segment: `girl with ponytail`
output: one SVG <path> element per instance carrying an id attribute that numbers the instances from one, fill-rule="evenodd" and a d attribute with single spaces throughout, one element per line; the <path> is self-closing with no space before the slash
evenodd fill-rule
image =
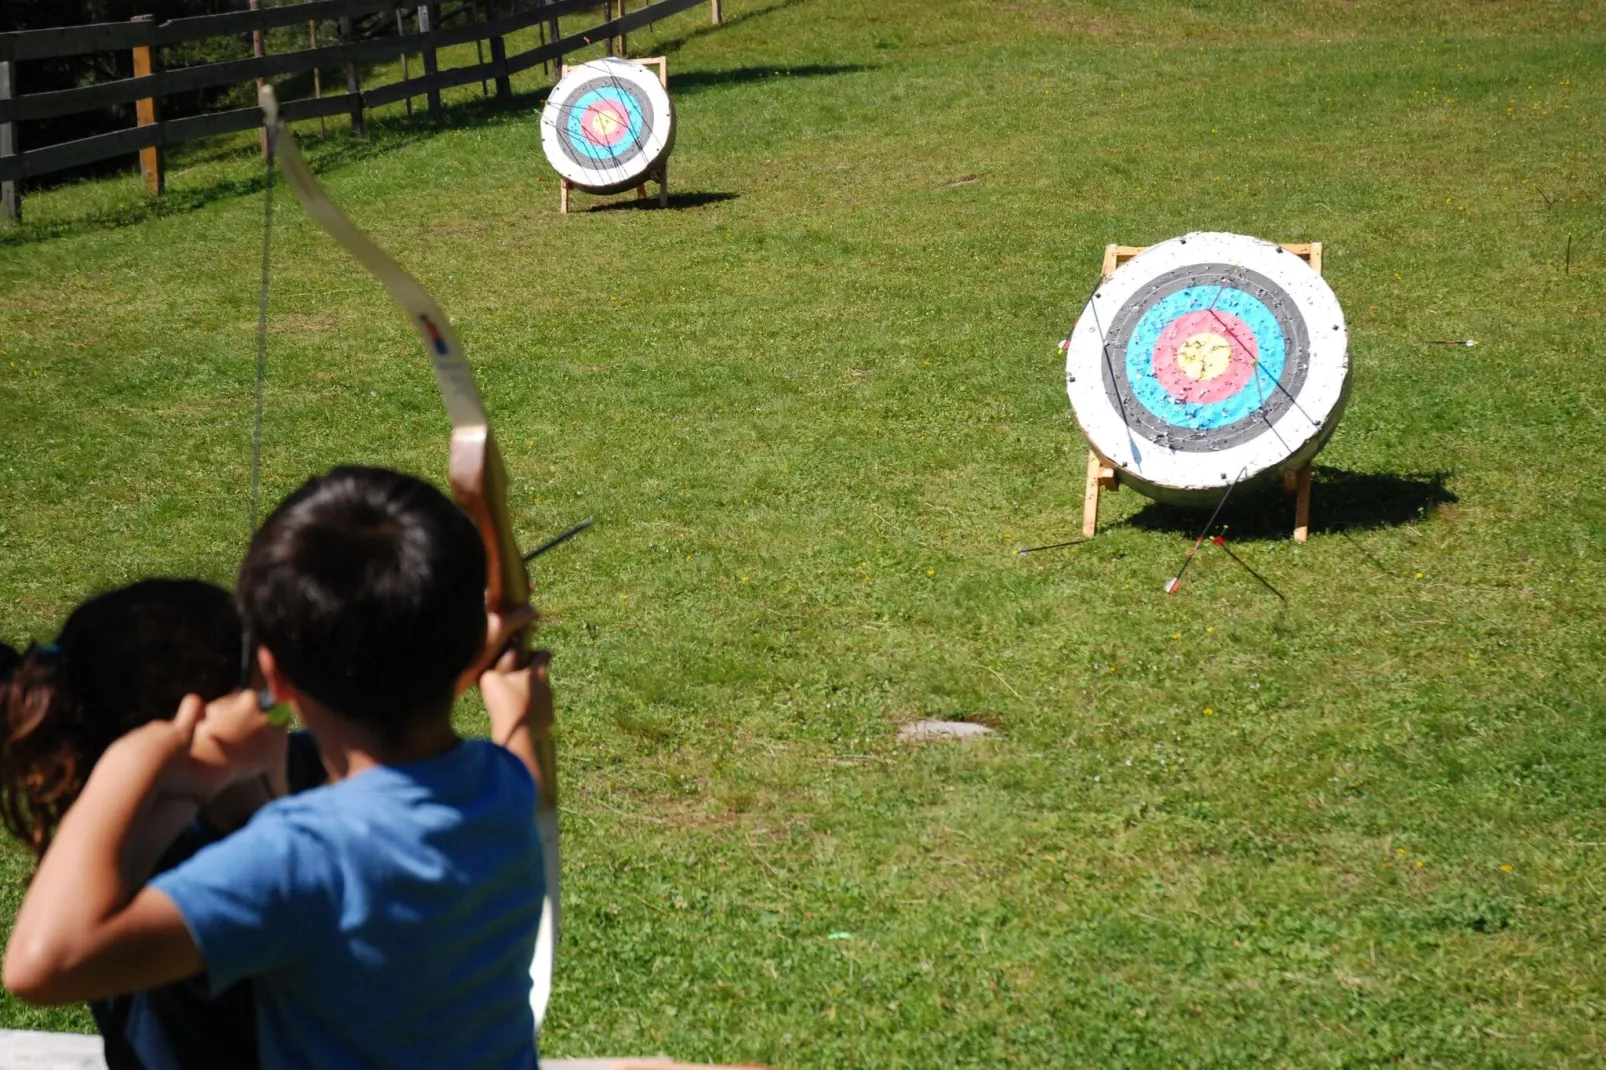
<path id="1" fill-rule="evenodd" d="M 0 643 L 0 824 L 41 858 L 65 814 L 77 799 L 97 761 L 115 740 L 151 721 L 173 719 L 185 695 L 194 693 L 209 702 L 239 690 L 243 632 L 233 597 L 224 589 L 196 580 L 146 580 L 90 599 L 71 614 L 54 642 L 16 650 Z M 90 1005 L 104 1039 L 108 1070 L 188 1070 L 200 1067 L 256 1067 L 258 1063 L 253 995 L 247 982 L 210 997 L 204 976 Z M 309 739 L 300 741 L 261 778 L 232 785 L 203 807 L 171 807 L 150 814 L 131 864 L 140 883 L 180 862 L 244 824 L 255 809 L 292 786 L 303 789 L 323 778 Z"/>

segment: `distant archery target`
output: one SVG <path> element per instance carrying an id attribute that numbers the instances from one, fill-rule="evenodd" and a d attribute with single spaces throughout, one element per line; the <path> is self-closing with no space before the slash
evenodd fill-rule
<path id="1" fill-rule="evenodd" d="M 674 142 L 674 118 L 671 100 L 656 76 L 637 64 L 617 58 L 602 58 L 570 69 L 551 92 L 540 119 L 544 154 L 557 172 L 576 186 L 595 193 L 612 193 L 642 184 L 667 156 Z"/>
<path id="2" fill-rule="evenodd" d="M 1338 301 L 1323 279 L 1302 259 L 1276 245 L 1240 235 L 1201 232 L 1150 247 L 1122 266 L 1096 292 L 1082 311 L 1067 345 L 1067 391 L 1078 420 L 1094 449 L 1120 469 L 1123 480 L 1156 499 L 1203 500 L 1233 484 L 1300 467 L 1320 449 L 1334 429 L 1348 391 L 1347 331 Z"/>

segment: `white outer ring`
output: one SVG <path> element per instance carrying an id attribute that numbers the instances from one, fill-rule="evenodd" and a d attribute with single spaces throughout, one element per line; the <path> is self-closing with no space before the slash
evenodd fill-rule
<path id="1" fill-rule="evenodd" d="M 1269 471 L 1298 469 L 1319 450 L 1335 427 L 1347 394 L 1349 378 L 1346 324 L 1339 304 L 1329 285 L 1300 257 L 1264 240 L 1227 233 L 1194 233 L 1147 248 L 1119 268 L 1083 309 L 1069 340 L 1066 363 L 1067 392 L 1082 431 L 1096 451 L 1128 477 L 1127 481 L 1148 496 L 1185 498 L 1192 493 L 1224 489 L 1235 482 L 1246 483 Z M 1259 273 L 1281 286 L 1304 319 L 1309 341 L 1309 369 L 1294 402 L 1264 434 L 1218 451 L 1183 451 L 1158 445 L 1128 430 L 1119 408 L 1111 403 L 1105 391 L 1103 337 L 1117 311 L 1155 278 L 1182 266 L 1223 262 Z M 1110 352 L 1109 360 L 1125 362 L 1125 353 Z"/>
<path id="2" fill-rule="evenodd" d="M 591 61 L 569 69 L 551 92 L 543 109 L 540 122 L 543 151 L 551 166 L 574 186 L 593 192 L 614 192 L 639 185 L 665 158 L 673 145 L 675 119 L 670 97 L 655 75 L 639 64 L 611 57 Z M 623 166 L 584 168 L 571 159 L 562 146 L 558 129 L 562 107 L 582 85 L 600 76 L 644 92 L 652 111 L 652 128 L 639 154 Z"/>

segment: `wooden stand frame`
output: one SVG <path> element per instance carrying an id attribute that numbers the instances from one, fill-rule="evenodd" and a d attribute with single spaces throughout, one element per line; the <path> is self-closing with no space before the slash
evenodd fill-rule
<path id="1" fill-rule="evenodd" d="M 1096 533 L 1101 490 L 1119 491 L 1120 482 L 1117 470 L 1110 461 L 1090 448 L 1088 456 L 1082 528 L 1083 538 L 1092 538 Z M 1308 540 L 1311 489 L 1311 467 L 1309 462 L 1297 470 L 1284 473 L 1284 487 L 1287 492 L 1296 496 L 1293 542 L 1302 544 Z M 1111 244 L 1106 246 L 1101 272 L 1101 281 L 1108 280 L 1120 265 L 1143 251 L 1144 247 Z M 1306 260 L 1318 274 L 1322 274 L 1322 242 L 1284 243 L 1282 248 Z"/>
<path id="2" fill-rule="evenodd" d="M 669 192 L 667 182 L 667 169 L 668 161 L 666 157 L 658 166 L 646 174 L 641 184 L 634 189 L 638 200 L 648 198 L 647 182 L 656 182 L 659 187 L 658 201 L 661 208 L 668 208 Z M 657 66 L 660 83 L 667 91 L 667 56 L 629 59 L 629 61 L 644 66 Z M 568 214 L 571 190 L 577 188 L 566 178 L 560 177 L 560 214 Z"/>

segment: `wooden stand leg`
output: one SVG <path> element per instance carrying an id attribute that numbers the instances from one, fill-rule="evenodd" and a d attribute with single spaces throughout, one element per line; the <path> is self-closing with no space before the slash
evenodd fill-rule
<path id="1" fill-rule="evenodd" d="M 658 180 L 660 187 L 659 204 L 661 208 L 667 208 L 669 204 L 669 193 L 667 181 L 667 159 L 660 167 L 658 175 Z"/>
<path id="2" fill-rule="evenodd" d="M 1308 539 L 1311 488 L 1311 465 L 1305 464 L 1295 475 L 1296 501 L 1293 540 L 1296 544 L 1304 544 Z"/>
<path id="3" fill-rule="evenodd" d="M 1090 449 L 1088 456 L 1086 485 L 1085 489 L 1082 534 L 1083 538 L 1090 538 L 1094 536 L 1097 524 L 1100 492 L 1100 473 L 1101 465 L 1098 455 Z"/>
<path id="4" fill-rule="evenodd" d="M 568 180 L 560 178 L 560 214 L 568 214 L 569 209 L 570 189 L 570 184 Z"/>

